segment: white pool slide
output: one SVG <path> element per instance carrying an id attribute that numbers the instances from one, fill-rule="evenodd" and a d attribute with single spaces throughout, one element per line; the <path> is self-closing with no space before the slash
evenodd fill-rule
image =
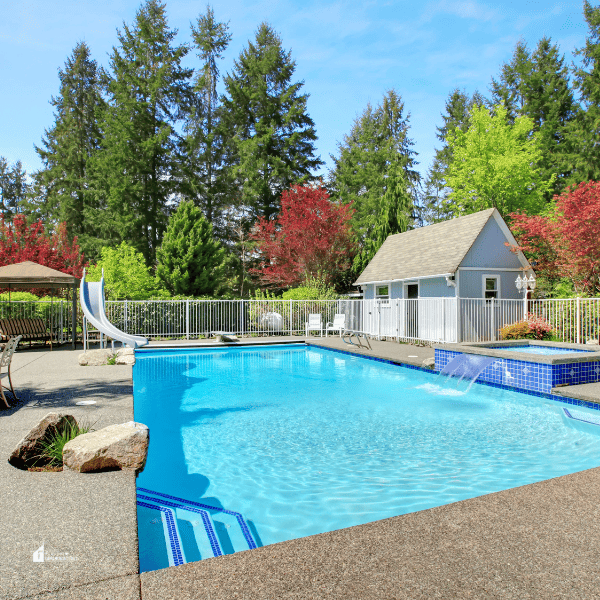
<path id="1" fill-rule="evenodd" d="M 136 336 L 128 334 L 118 329 L 108 321 L 105 311 L 104 274 L 100 282 L 86 282 L 84 269 L 80 285 L 80 299 L 81 307 L 88 322 L 102 333 L 107 336 L 121 342 L 123 344 L 134 348 L 148 344 L 148 339 L 140 336 Z"/>

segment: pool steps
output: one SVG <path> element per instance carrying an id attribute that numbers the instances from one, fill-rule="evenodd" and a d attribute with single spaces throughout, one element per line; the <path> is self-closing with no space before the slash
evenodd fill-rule
<path id="1" fill-rule="evenodd" d="M 137 491 L 137 504 L 145 508 L 160 511 L 165 534 L 165 542 L 170 566 L 176 566 L 187 563 L 184 546 L 176 521 L 187 521 L 192 525 L 196 546 L 201 558 L 215 557 L 246 549 L 255 549 L 257 545 L 243 516 L 237 512 L 192 501 L 140 487 Z M 227 532 L 219 537 L 218 530 Z M 227 549 L 222 548 L 227 541 Z M 227 540 L 222 539 L 225 535 Z"/>

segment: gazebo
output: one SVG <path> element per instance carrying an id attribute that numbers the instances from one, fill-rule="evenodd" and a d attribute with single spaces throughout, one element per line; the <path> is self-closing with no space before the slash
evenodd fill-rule
<path id="1" fill-rule="evenodd" d="M 75 349 L 76 345 L 77 294 L 77 290 L 80 280 L 72 275 L 67 274 L 50 268 L 31 261 L 26 261 L 18 263 L 0 267 L 0 289 L 8 289 L 9 293 L 15 289 L 30 289 L 34 288 L 53 289 L 67 288 L 72 290 L 72 348 Z"/>

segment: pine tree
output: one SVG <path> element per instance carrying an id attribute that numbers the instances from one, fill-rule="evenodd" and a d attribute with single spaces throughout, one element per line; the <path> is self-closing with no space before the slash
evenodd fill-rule
<path id="1" fill-rule="evenodd" d="M 452 217 L 452 213 L 447 204 L 447 197 L 450 191 L 446 182 L 449 165 L 452 161 L 452 148 L 448 141 L 449 135 L 453 135 L 456 129 L 466 133 L 470 124 L 470 113 L 475 106 L 482 106 L 485 100 L 477 90 L 471 97 L 456 87 L 449 95 L 445 105 L 446 113 L 441 115 L 443 122 L 442 126 L 436 126 L 436 136 L 443 144 L 441 148 L 436 150 L 434 160 L 427 173 L 423 191 L 420 196 L 420 213 L 421 221 L 426 224 L 440 222 Z"/>
<path id="2" fill-rule="evenodd" d="M 545 36 L 539 42 L 534 52 L 530 52 L 524 42 L 518 42 L 511 62 L 503 65 L 499 81 L 492 79 L 492 102 L 496 104 L 503 103 L 507 109 L 507 116 L 510 123 L 514 123 L 517 116 L 526 116 L 532 119 L 542 155 L 539 165 L 543 179 L 548 179 L 556 173 L 554 185 L 547 195 L 546 201 L 563 190 L 572 170 L 567 133 L 570 123 L 575 117 L 577 109 L 570 84 L 568 71 L 557 45 L 551 43 L 551 39 Z"/>
<path id="3" fill-rule="evenodd" d="M 15 215 L 23 212 L 27 212 L 26 202 L 30 187 L 27 177 L 27 173 L 23 170 L 21 161 L 16 161 L 11 168 L 8 162 L 4 157 L 0 156 L 0 211 L 2 220 L 8 223 L 12 221 Z"/>
<path id="4" fill-rule="evenodd" d="M 293 184 L 311 179 L 311 172 L 323 163 L 314 156 L 316 135 L 313 121 L 307 113 L 308 94 L 300 94 L 303 82 L 292 83 L 296 64 L 291 57 L 291 52 L 284 51 L 281 39 L 268 23 L 262 23 L 258 28 L 254 42 L 249 42 L 235 62 L 233 72 L 224 77 L 227 95 L 223 100 L 227 115 L 227 126 L 233 136 L 234 160 L 232 171 L 240 191 L 242 212 L 251 223 L 258 217 L 270 218 L 279 210 L 281 193 Z"/>
<path id="5" fill-rule="evenodd" d="M 101 136 L 98 125 L 98 119 L 104 103 L 101 96 L 102 91 L 100 81 L 102 73 L 85 42 L 79 42 L 65 64 L 64 70 L 59 70 L 60 88 L 59 95 L 50 100 L 55 109 L 53 126 L 45 131 L 41 147 L 35 148 L 44 165 L 34 176 L 36 182 L 33 202 L 48 220 L 65 222 L 70 238 L 77 236 L 81 247 L 86 255 L 93 255 L 98 243 L 97 234 L 92 225 L 95 200 L 91 158 L 98 150 Z"/>
<path id="6" fill-rule="evenodd" d="M 389 235 L 406 231 L 408 230 L 413 207 L 413 200 L 406 181 L 406 176 L 400 164 L 400 159 L 396 157 L 395 162 L 390 166 L 385 184 L 385 191 L 379 203 L 378 212 L 371 215 L 370 232 L 364 239 L 361 251 L 355 257 L 353 267 L 355 274 L 363 271 Z"/>
<path id="7" fill-rule="evenodd" d="M 223 233 L 224 226 L 222 212 L 232 198 L 231 179 L 226 163 L 228 135 L 222 119 L 223 111 L 217 93 L 217 84 L 219 77 L 218 61 L 227 47 L 231 38 L 227 24 L 216 22 L 211 6 L 207 6 L 206 13 L 198 18 L 196 26 L 192 26 L 192 34 L 202 65 L 196 76 L 194 84 L 194 94 L 184 128 L 186 133 L 185 142 L 186 161 L 183 169 L 182 190 L 184 197 L 191 198 L 202 211 L 217 233 Z"/>
<path id="8" fill-rule="evenodd" d="M 157 270 L 157 277 L 170 292 L 177 295 L 214 295 L 218 290 L 222 278 L 225 253 L 219 242 L 214 239 L 211 225 L 204 217 L 201 211 L 190 201 L 183 201 L 171 217 L 161 245 L 157 252 L 158 263 Z"/>
<path id="9" fill-rule="evenodd" d="M 176 177 L 178 161 L 177 146 L 179 139 L 175 131 L 180 119 L 180 108 L 188 99 L 191 70 L 182 68 L 180 62 L 187 52 L 187 46 L 173 46 L 173 41 L 177 32 L 169 29 L 164 6 L 157 0 L 147 0 L 138 11 L 133 27 L 123 26 L 123 31 L 118 31 L 119 48 L 114 47 L 110 59 L 111 76 L 108 82 L 109 105 L 106 111 L 103 126 L 104 139 L 98 162 L 98 176 L 105 184 L 107 207 L 104 222 L 106 234 L 116 241 L 125 240 L 143 253 L 148 265 L 152 265 L 167 222 L 169 197 L 177 191 L 179 183 Z"/>
<path id="10" fill-rule="evenodd" d="M 499 80 L 492 78 L 491 90 L 492 94 L 491 107 L 501 104 L 505 106 L 508 120 L 512 123 L 518 115 L 522 114 L 528 99 L 528 85 L 532 75 L 533 66 L 530 53 L 525 42 L 519 41 L 516 46 L 510 63 L 506 63 L 502 66 Z"/>
<path id="11" fill-rule="evenodd" d="M 392 89 L 385 94 L 381 104 L 373 108 L 370 104 L 355 121 L 350 132 L 338 146 L 339 156 L 333 158 L 335 166 L 330 175 L 330 185 L 336 198 L 345 203 L 352 201 L 355 212 L 352 222 L 353 229 L 358 238 L 361 249 L 355 261 L 354 270 L 359 273 L 384 240 L 374 236 L 376 231 L 394 233 L 405 231 L 412 222 L 414 209 L 413 204 L 420 175 L 414 170 L 416 152 L 412 150 L 413 142 L 408 136 L 410 114 L 404 114 L 404 105 L 399 94 Z"/>
<path id="12" fill-rule="evenodd" d="M 600 180 L 600 6 L 592 7 L 588 0 L 584 0 L 584 15 L 589 31 L 585 46 L 576 51 L 575 55 L 581 57 L 582 66 L 575 69 L 574 85 L 579 91 L 582 107 L 571 127 L 569 132 L 574 170 L 570 178 L 570 183 L 577 183 L 591 180 L 595 181 Z"/>

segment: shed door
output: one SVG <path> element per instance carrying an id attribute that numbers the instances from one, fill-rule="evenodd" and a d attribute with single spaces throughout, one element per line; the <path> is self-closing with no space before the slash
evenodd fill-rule
<path id="1" fill-rule="evenodd" d="M 418 284 L 408 284 L 405 288 L 405 298 L 407 299 L 406 306 L 406 329 L 407 337 L 412 338 L 418 338 L 418 306 L 419 288 Z"/>

